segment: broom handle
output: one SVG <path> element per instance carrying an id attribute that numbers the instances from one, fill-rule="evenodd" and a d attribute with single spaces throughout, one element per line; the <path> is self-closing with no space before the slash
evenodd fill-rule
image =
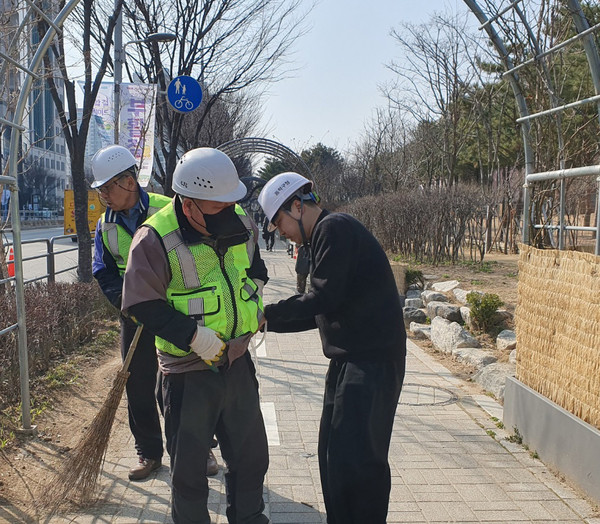
<path id="1" fill-rule="evenodd" d="M 143 329 L 143 325 L 138 325 L 131 343 L 123 363 L 121 370 L 121 372 L 126 372 L 128 369 L 130 364 L 139 339 L 141 335 Z"/>

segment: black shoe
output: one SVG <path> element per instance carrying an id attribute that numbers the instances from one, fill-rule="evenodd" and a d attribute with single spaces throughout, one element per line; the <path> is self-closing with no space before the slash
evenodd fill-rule
<path id="1" fill-rule="evenodd" d="M 216 458 L 213 453 L 210 449 L 207 461 L 206 474 L 208 476 L 214 476 L 218 474 L 219 469 L 218 464 Z"/>
<path id="2" fill-rule="evenodd" d="M 154 471 L 161 467 L 161 459 L 147 459 L 140 457 L 138 465 L 129 470 L 129 479 L 133 481 L 137 481 L 145 479 Z"/>

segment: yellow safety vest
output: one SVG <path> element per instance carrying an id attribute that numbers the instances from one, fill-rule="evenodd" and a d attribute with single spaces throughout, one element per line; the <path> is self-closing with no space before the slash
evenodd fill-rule
<path id="1" fill-rule="evenodd" d="M 117 223 L 111 222 L 106 222 L 106 212 L 102 214 L 102 221 L 101 226 L 103 242 L 106 248 L 114 259 L 121 275 L 122 277 L 125 271 L 130 247 L 132 241 L 132 237 L 126 229 Z M 149 201 L 147 213 L 147 217 L 152 216 L 172 201 L 172 198 L 162 195 L 152 193 L 148 193 Z"/>
<path id="2" fill-rule="evenodd" d="M 199 324 L 214 330 L 226 341 L 257 330 L 259 319 L 262 315 L 263 305 L 257 286 L 247 273 L 253 261 L 256 242 L 254 229 L 249 218 L 241 207 L 236 204 L 235 211 L 250 234 L 246 242 L 229 247 L 224 254 L 218 254 L 211 239 L 207 238 L 198 244 L 186 244 L 183 239 L 173 205 L 166 207 L 149 219 L 145 225 L 152 227 L 161 238 L 165 248 L 171 272 L 171 278 L 167 290 L 167 301 L 174 309 L 194 318 Z M 156 347 L 161 351 L 176 356 L 186 356 L 192 351 L 188 348 L 182 349 L 159 337 L 156 337 Z"/>

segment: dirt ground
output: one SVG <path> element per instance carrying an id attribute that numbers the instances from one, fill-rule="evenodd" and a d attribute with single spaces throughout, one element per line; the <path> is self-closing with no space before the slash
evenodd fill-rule
<path id="1" fill-rule="evenodd" d="M 119 349 L 116 345 L 99 358 L 87 359 L 80 364 L 80 377 L 76 384 L 56 393 L 50 407 L 36 418 L 37 436 L 19 436 L 17 442 L 0 451 L 0 523 L 33 523 L 43 521 L 33 508 L 37 492 L 49 483 L 56 467 L 60 465 L 63 454 L 78 443 L 87 426 L 98 412 L 111 387 L 113 378 L 120 367 Z M 517 267 L 518 255 L 491 254 L 486 257 L 485 272 L 474 266 L 466 265 L 433 267 L 425 265 L 414 266 L 422 271 L 429 281 L 458 280 L 462 289 L 483 291 L 496 294 L 504 301 L 506 310 L 514 312 L 517 299 Z M 474 370 L 457 363 L 450 358 L 434 351 L 430 343 L 414 341 L 419 345 L 436 356 L 446 367 L 467 380 Z M 117 413 L 115 424 L 126 424 L 126 410 L 123 402 Z"/>
<path id="2" fill-rule="evenodd" d="M 113 380 L 121 365 L 120 350 L 116 346 L 97 358 L 88 358 L 78 364 L 79 378 L 76 384 L 55 392 L 51 406 L 33 421 L 37 431 L 36 436 L 18 436 L 15 444 L 0 451 L 0 523 L 32 523 L 43 522 L 43 517 L 33 508 L 38 493 L 49 485 L 56 470 L 61 465 L 64 453 L 76 445 L 92 420 L 99 411 L 111 388 Z M 126 424 L 127 415 L 123 402 L 117 412 L 113 428 L 119 424 Z"/>

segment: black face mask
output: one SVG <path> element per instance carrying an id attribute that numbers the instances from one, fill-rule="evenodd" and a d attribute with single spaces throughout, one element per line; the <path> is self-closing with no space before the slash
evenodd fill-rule
<path id="1" fill-rule="evenodd" d="M 226 236 L 238 233 L 240 232 L 240 222 L 234 209 L 234 206 L 229 206 L 214 214 L 207 214 L 203 213 L 204 216 L 205 226 L 208 232 L 213 235 L 220 236 Z"/>

